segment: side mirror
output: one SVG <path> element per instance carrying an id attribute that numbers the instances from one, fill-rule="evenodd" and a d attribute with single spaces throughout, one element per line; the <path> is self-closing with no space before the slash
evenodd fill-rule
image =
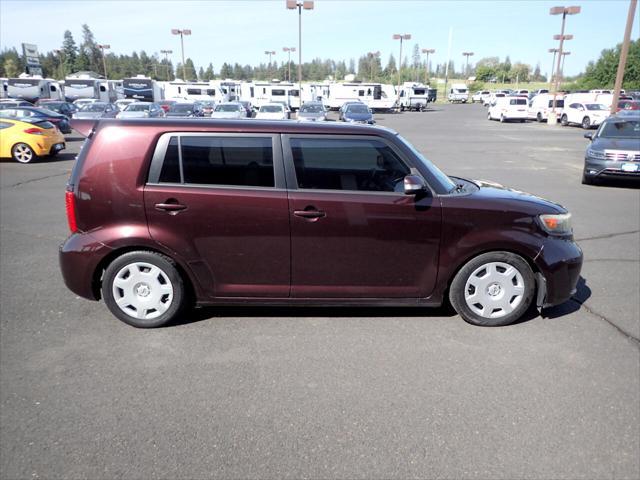
<path id="1" fill-rule="evenodd" d="M 594 136 L 594 133 L 596 132 L 589 132 L 584 134 L 584 138 L 586 138 L 592 141 Z"/>
<path id="2" fill-rule="evenodd" d="M 403 184 L 404 182 L 404 191 L 405 195 L 413 195 L 417 194 L 426 190 L 426 184 L 423 178 L 417 175 L 412 174 L 404 177 Z"/>

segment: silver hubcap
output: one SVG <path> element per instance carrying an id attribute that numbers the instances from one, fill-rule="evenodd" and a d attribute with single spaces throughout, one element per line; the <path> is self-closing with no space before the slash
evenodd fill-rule
<path id="1" fill-rule="evenodd" d="M 19 144 L 14 147 L 14 155 L 17 161 L 24 163 L 31 161 L 33 154 L 31 150 L 28 146 L 23 144 Z"/>
<path id="2" fill-rule="evenodd" d="M 114 278 L 112 288 L 114 298 L 119 308 L 129 316 L 139 319 L 154 319 L 163 314 L 171 305 L 173 298 L 173 288 L 169 278 L 163 270 L 153 264 L 142 262 L 135 262 L 120 269 Z"/>
<path id="3" fill-rule="evenodd" d="M 499 318 L 509 314 L 519 306 L 523 299 L 525 288 L 523 277 L 517 268 L 512 265 L 501 262 L 491 262 L 478 267 L 469 277 L 466 283 L 464 293 L 467 306 L 478 315 L 485 318 Z"/>

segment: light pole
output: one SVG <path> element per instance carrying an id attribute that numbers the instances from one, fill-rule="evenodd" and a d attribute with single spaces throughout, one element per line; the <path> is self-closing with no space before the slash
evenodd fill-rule
<path id="1" fill-rule="evenodd" d="M 559 50 L 557 58 L 556 71 L 556 76 L 553 89 L 553 99 L 552 108 L 548 118 L 548 125 L 555 125 L 557 122 L 556 112 L 557 96 L 557 92 L 560 78 L 559 77 L 560 64 L 562 56 L 564 40 L 569 40 L 573 38 L 573 35 L 564 35 L 565 30 L 566 16 L 580 13 L 582 7 L 578 6 L 571 6 L 569 7 L 559 6 L 550 8 L 550 15 L 562 15 L 561 33 L 558 35 L 554 35 L 554 39 L 559 41 Z"/>
<path id="2" fill-rule="evenodd" d="M 168 55 L 173 53 L 173 51 L 171 50 L 161 50 L 161 53 L 165 55 L 166 71 L 166 80 L 169 81 L 169 68 Z"/>
<path id="3" fill-rule="evenodd" d="M 190 29 L 171 29 L 171 33 L 175 35 L 180 35 L 181 43 L 182 62 L 183 78 L 184 83 L 187 81 L 186 70 L 185 60 L 184 53 L 184 46 L 183 37 L 190 35 L 192 33 Z"/>
<path id="4" fill-rule="evenodd" d="M 571 52 L 569 51 L 565 51 L 563 52 L 562 53 L 562 58 L 561 65 L 560 69 L 559 74 L 561 80 L 559 83 L 559 87 L 561 86 L 561 82 L 563 78 L 564 74 L 564 68 L 565 58 L 566 56 L 571 54 Z"/>
<path id="5" fill-rule="evenodd" d="M 376 59 L 380 57 L 380 51 L 375 51 L 377 52 L 368 52 L 368 54 L 367 55 L 371 57 L 371 63 L 370 67 L 371 73 L 371 80 L 373 83 L 374 79 L 374 66 L 376 62 Z"/>
<path id="6" fill-rule="evenodd" d="M 297 48 L 293 47 L 283 47 L 282 51 L 287 52 L 288 52 L 288 70 L 287 81 L 291 83 L 291 52 L 295 52 Z"/>
<path id="7" fill-rule="evenodd" d="M 110 45 L 108 44 L 98 44 L 97 46 L 102 52 L 103 61 L 104 73 L 105 79 L 108 79 L 107 71 L 106 62 L 105 50 L 110 49 Z"/>
<path id="8" fill-rule="evenodd" d="M 264 51 L 265 54 L 269 56 L 269 61 L 267 70 L 268 76 L 273 77 L 271 73 L 271 61 L 272 55 L 274 55 L 277 53 L 274 51 Z"/>
<path id="9" fill-rule="evenodd" d="M 425 78 L 425 82 L 428 86 L 429 76 L 429 55 L 435 53 L 435 49 L 426 49 L 424 48 L 420 51 L 425 54 L 426 54 L 426 59 Z"/>
<path id="10" fill-rule="evenodd" d="M 299 40 L 298 51 L 299 55 L 298 64 L 298 82 L 299 86 L 298 93 L 301 106 L 302 104 L 302 91 L 301 87 L 302 75 L 302 57 L 301 38 L 302 40 L 301 27 L 302 9 L 307 10 L 314 10 L 314 1 L 310 0 L 286 0 L 286 9 L 293 10 L 298 9 L 299 17 Z"/>
<path id="11" fill-rule="evenodd" d="M 625 30 L 616 76 L 614 87 L 614 93 L 613 100 L 611 105 L 610 112 L 613 115 L 616 111 L 618 104 L 621 89 L 624 76 L 624 72 L 626 64 L 630 41 L 632 27 L 635 16 L 635 12 L 637 5 L 637 0 L 630 0 L 626 25 Z"/>
<path id="12" fill-rule="evenodd" d="M 557 48 L 551 48 L 547 50 L 549 53 L 553 53 L 553 58 L 552 65 L 551 74 L 549 78 L 549 85 L 550 87 L 553 81 L 554 71 L 555 65 L 556 55 L 559 51 L 559 49 Z"/>
<path id="13" fill-rule="evenodd" d="M 467 81 L 468 80 L 469 74 L 469 57 L 474 55 L 474 52 L 463 52 L 462 55 L 466 57 L 466 64 L 465 73 L 467 77 Z"/>
<path id="14" fill-rule="evenodd" d="M 398 68 L 398 77 L 397 100 L 397 104 L 400 105 L 400 93 L 401 79 L 402 57 L 402 48 L 403 40 L 407 40 L 411 39 L 411 34 L 393 34 L 392 38 L 395 40 L 400 40 L 400 48 Z"/>

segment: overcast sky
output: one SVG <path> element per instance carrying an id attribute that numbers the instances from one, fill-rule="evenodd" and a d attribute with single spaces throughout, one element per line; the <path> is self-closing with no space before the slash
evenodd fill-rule
<path id="1" fill-rule="evenodd" d="M 150 54 L 166 49 L 173 50 L 173 63 L 180 61 L 180 38 L 170 34 L 171 28 L 191 28 L 193 35 L 185 38 L 185 53 L 199 67 L 212 62 L 217 72 L 224 61 L 255 65 L 266 60 L 264 50 L 275 50 L 278 62 L 287 59 L 281 47 L 298 45 L 298 14 L 285 8 L 285 0 L 222 1 L 100 0 L 0 0 L 0 48 L 20 47 L 23 42 L 36 44 L 42 53 L 61 46 L 64 29 L 70 29 L 78 44 L 81 40 L 81 24 L 88 23 L 98 42 L 110 44 L 115 54 L 144 50 Z M 348 60 L 373 51 L 381 51 L 383 66 L 392 52 L 397 58 L 399 43 L 391 38 L 394 33 L 409 33 L 414 36 L 406 43 L 404 52 L 410 55 L 416 42 L 422 48 L 436 48 L 430 61 L 441 63 L 447 59 L 449 28 L 453 28 L 452 58 L 458 69 L 463 61 L 462 51 L 474 51 L 471 63 L 485 56 L 510 56 L 512 62 L 521 61 L 535 66 L 540 61 L 542 73 L 550 71 L 551 57 L 547 50 L 558 45 L 551 37 L 560 31 L 561 17 L 548 15 L 549 8 L 559 4 L 555 1 L 512 1 L 316 0 L 314 11 L 303 11 L 303 62 L 316 57 Z M 583 71 L 588 61 L 596 59 L 603 48 L 610 48 L 622 41 L 629 0 L 585 0 L 567 4 L 582 6 L 581 14 L 568 17 L 566 33 L 575 34 L 567 48 L 571 53 L 565 64 L 565 74 L 573 75 Z M 632 38 L 638 39 L 639 29 L 636 18 Z"/>

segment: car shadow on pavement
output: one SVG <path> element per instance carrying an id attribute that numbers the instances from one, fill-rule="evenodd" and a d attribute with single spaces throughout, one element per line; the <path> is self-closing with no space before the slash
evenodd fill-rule
<path id="1" fill-rule="evenodd" d="M 423 307 L 358 307 L 354 306 L 340 307 L 332 307 L 312 306 L 308 307 L 296 306 L 209 306 L 195 308 L 183 315 L 167 327 L 180 326 L 220 317 L 234 317 L 238 318 L 261 317 L 276 317 L 299 318 L 322 317 L 329 318 L 350 317 L 354 318 L 413 317 L 452 317 L 457 314 L 451 307 L 445 306 L 431 308 Z"/>
<path id="2" fill-rule="evenodd" d="M 625 189 L 640 189 L 640 178 L 635 178 L 631 179 L 617 178 L 607 179 L 606 183 L 597 184 L 597 188 L 604 188 L 608 187 Z"/>
<path id="3" fill-rule="evenodd" d="M 542 310 L 541 316 L 546 319 L 553 319 L 568 315 L 581 309 L 582 304 L 586 302 L 591 297 L 592 291 L 587 285 L 584 277 L 580 276 L 576 288 L 576 293 L 566 302 L 560 305 L 548 308 Z"/>

